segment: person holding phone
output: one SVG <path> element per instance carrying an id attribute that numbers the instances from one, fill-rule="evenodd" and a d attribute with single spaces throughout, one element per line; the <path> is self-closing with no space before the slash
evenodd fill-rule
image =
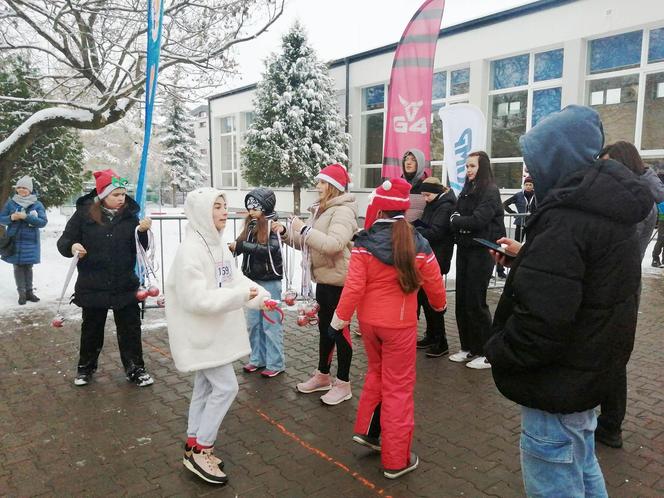
<path id="1" fill-rule="evenodd" d="M 456 296 L 455 311 L 461 346 L 461 350 L 449 356 L 450 361 L 466 363 L 467 367 L 474 369 L 486 369 L 491 367 L 484 356 L 484 345 L 490 334 L 491 316 L 486 300 L 486 294 L 494 263 L 486 248 L 476 242 L 473 238 L 481 238 L 494 241 L 505 236 L 504 213 L 498 188 L 494 181 L 490 160 L 486 152 L 480 151 L 469 154 L 466 164 L 466 180 L 450 222 L 455 234 L 457 244 L 456 275 Z"/>
<path id="2" fill-rule="evenodd" d="M 596 160 L 605 136 L 599 114 L 591 107 L 569 106 L 541 121 L 520 139 L 524 160 L 534 180 L 540 204 L 536 213 L 529 219 L 527 241 L 520 249 L 512 240 L 498 240 L 519 255 L 511 262 L 501 255 L 496 260 L 512 268 L 494 315 L 491 337 L 484 347 L 497 388 L 507 398 L 521 406 L 521 464 L 526 496 L 552 496 L 564 489 L 567 496 L 607 497 L 606 486 L 595 453 L 594 432 L 598 422 L 595 409 L 615 387 L 613 373 L 626 365 L 633 347 L 637 316 L 640 275 L 640 254 L 636 225 L 651 212 L 654 201 L 647 184 L 615 160 Z"/>

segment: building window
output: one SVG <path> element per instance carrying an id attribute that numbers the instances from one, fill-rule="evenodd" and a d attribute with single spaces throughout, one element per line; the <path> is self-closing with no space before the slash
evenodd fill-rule
<path id="1" fill-rule="evenodd" d="M 221 186 L 226 187 L 237 187 L 238 175 L 237 144 L 235 125 L 235 116 L 228 116 L 220 119 L 220 154 L 221 176 Z"/>
<path id="2" fill-rule="evenodd" d="M 385 84 L 362 88 L 361 133 L 361 170 L 360 187 L 365 188 L 373 188 L 380 184 L 383 153 L 385 94 Z"/>
<path id="3" fill-rule="evenodd" d="M 445 182 L 443 166 L 444 149 L 442 123 L 438 111 L 447 105 L 451 105 L 468 102 L 468 97 L 470 77 L 470 70 L 468 67 L 449 71 L 441 71 L 434 73 L 433 78 L 432 107 L 430 134 L 430 164 L 433 176 Z"/>
<path id="4" fill-rule="evenodd" d="M 642 30 L 593 40 L 589 42 L 589 70 L 590 74 L 594 74 L 617 70 L 630 68 L 639 66 L 641 59 L 642 37 Z"/>
<path id="5" fill-rule="evenodd" d="M 529 78 L 529 68 L 530 56 L 527 54 L 526 54 L 493 61 L 491 64 L 491 73 L 492 89 L 497 90 L 527 85 Z"/>
<path id="6" fill-rule="evenodd" d="M 549 51 L 535 54 L 534 61 L 534 81 L 537 82 L 561 78 L 563 70 L 563 49 Z"/>
<path id="7" fill-rule="evenodd" d="M 635 31 L 588 41 L 588 73 L 586 79 L 586 103 L 598 111 L 603 124 L 606 144 L 622 140 L 633 143 L 642 151 L 664 151 L 664 130 L 661 125 L 664 115 L 664 72 L 662 72 L 664 57 L 664 28 L 660 27 L 651 30 Z M 642 46 L 647 40 L 647 47 Z"/>
<path id="8" fill-rule="evenodd" d="M 245 144 L 246 140 L 246 134 L 252 125 L 255 119 L 255 112 L 250 111 L 240 113 L 239 147 L 241 151 Z M 244 189 L 247 188 L 257 187 L 248 183 L 242 175 L 241 174 L 240 187 Z"/>
<path id="9" fill-rule="evenodd" d="M 199 124 L 199 128 L 203 128 L 207 126 L 205 125 L 208 124 L 204 121 L 200 121 Z"/>

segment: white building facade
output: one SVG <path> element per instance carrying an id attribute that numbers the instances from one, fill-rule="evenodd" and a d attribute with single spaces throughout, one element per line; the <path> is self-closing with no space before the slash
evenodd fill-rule
<path id="1" fill-rule="evenodd" d="M 199 105 L 191 111 L 193 131 L 199 153 L 201 154 L 201 161 L 204 164 L 210 164 L 210 139 L 208 105 Z"/>
<path id="2" fill-rule="evenodd" d="M 442 128 L 438 115 L 439 107 L 468 102 L 479 107 L 487 118 L 488 130 L 487 151 L 491 157 L 498 186 L 505 195 L 521 187 L 523 163 L 517 139 L 545 116 L 570 104 L 591 105 L 601 114 L 607 143 L 624 140 L 634 143 L 647 163 L 664 172 L 664 2 L 660 0 L 541 0 L 521 7 L 440 30 L 434 68 L 431 127 L 431 164 L 435 176 L 444 178 Z M 330 73 L 335 82 L 341 113 L 347 116 L 348 130 L 352 138 L 349 155 L 354 190 L 364 213 L 367 195 L 380 181 L 387 99 L 387 90 L 396 44 L 331 62 Z M 210 168 L 213 185 L 228 192 L 231 207 L 241 207 L 246 193 L 251 187 L 242 179 L 240 151 L 245 134 L 253 118 L 252 105 L 255 89 L 253 85 L 210 97 Z M 275 188 L 279 211 L 292 211 L 292 190 Z M 317 198 L 313 191 L 303 192 L 302 205 L 306 206 Z"/>

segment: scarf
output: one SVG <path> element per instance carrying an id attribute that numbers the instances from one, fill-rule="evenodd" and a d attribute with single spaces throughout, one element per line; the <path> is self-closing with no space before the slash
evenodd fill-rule
<path id="1" fill-rule="evenodd" d="M 36 202 L 37 202 L 37 197 L 34 193 L 27 196 L 21 196 L 15 193 L 12 200 L 19 205 L 25 210 Z"/>

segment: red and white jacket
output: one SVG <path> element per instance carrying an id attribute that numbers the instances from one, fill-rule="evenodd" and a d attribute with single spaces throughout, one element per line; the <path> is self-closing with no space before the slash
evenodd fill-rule
<path id="1" fill-rule="evenodd" d="M 371 228 L 358 234 L 351 255 L 348 273 L 332 326 L 339 325 L 339 321 L 348 323 L 357 308 L 358 322 L 386 328 L 399 328 L 417 325 L 417 291 L 405 295 L 399 285 L 397 271 L 393 265 L 392 246 L 391 240 L 393 220 L 378 220 Z M 422 280 L 422 285 L 432 307 L 439 312 L 446 308 L 446 293 L 438 262 L 426 239 L 413 230 L 416 246 L 416 264 Z"/>

